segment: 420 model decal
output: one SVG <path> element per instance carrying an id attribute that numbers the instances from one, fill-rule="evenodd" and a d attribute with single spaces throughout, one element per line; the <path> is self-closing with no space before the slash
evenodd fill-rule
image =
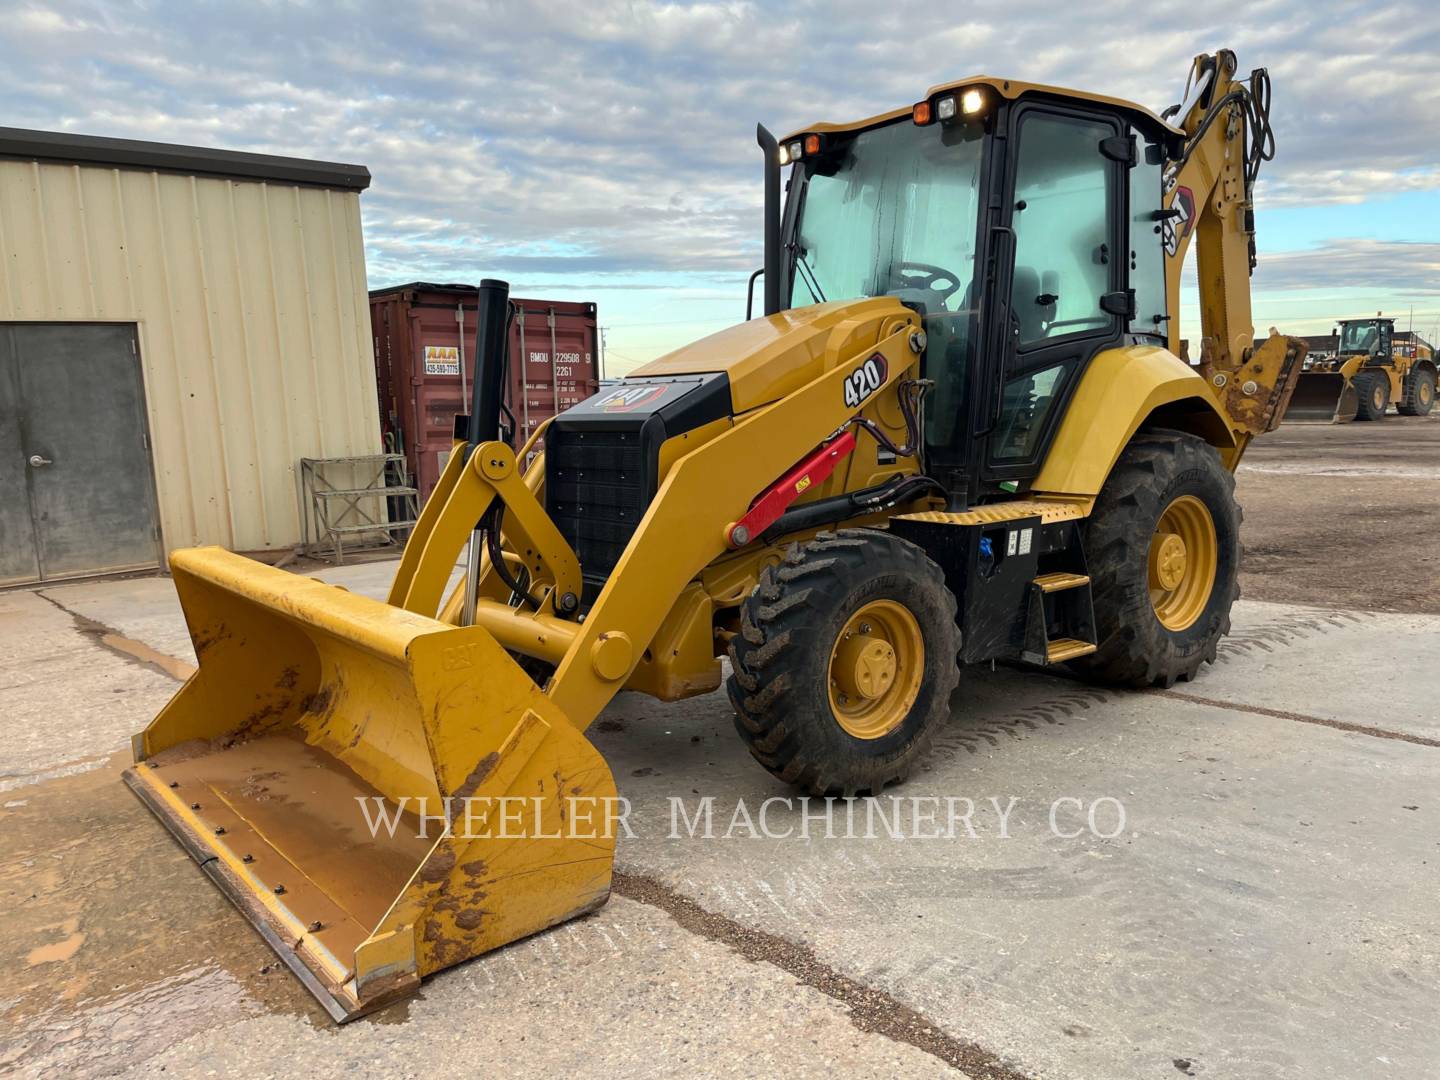
<path id="1" fill-rule="evenodd" d="M 858 408 L 884 384 L 888 370 L 885 358 L 877 352 L 853 371 L 846 379 L 844 385 L 844 401 L 847 407 Z"/>

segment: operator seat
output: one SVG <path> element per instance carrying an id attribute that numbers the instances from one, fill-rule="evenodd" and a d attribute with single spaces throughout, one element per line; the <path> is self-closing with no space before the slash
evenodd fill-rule
<path id="1" fill-rule="evenodd" d="M 1048 305 L 1043 305 L 1038 301 L 1042 291 L 1041 274 L 1034 268 L 1027 266 L 1016 266 L 1014 273 L 1011 301 L 1011 308 L 1020 329 L 1019 342 L 1026 343 L 1046 337 L 1046 317 L 1050 309 Z"/>
<path id="2" fill-rule="evenodd" d="M 1031 429 L 1038 419 L 1033 377 L 1011 383 L 1003 390 L 1001 425 L 997 442 L 1002 456 L 1017 456 L 1030 442 Z M 1027 266 L 1015 266 L 1010 304 L 1012 317 L 1019 329 L 1016 345 L 1043 339 L 1047 333 L 1047 317 L 1053 310 L 1052 305 L 1039 303 L 1042 276 L 1035 268 Z"/>
<path id="3" fill-rule="evenodd" d="M 930 448 L 948 448 L 953 446 L 959 433 L 965 426 L 964 408 L 968 381 L 971 329 L 975 314 L 975 283 L 973 279 L 963 292 L 960 305 L 952 310 L 940 305 L 926 309 L 925 329 L 928 341 L 924 376 L 936 384 L 925 406 L 926 443 Z"/>

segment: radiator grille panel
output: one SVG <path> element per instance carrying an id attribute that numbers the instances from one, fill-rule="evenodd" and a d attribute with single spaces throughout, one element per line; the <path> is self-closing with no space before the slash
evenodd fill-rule
<path id="1" fill-rule="evenodd" d="M 593 600 L 623 553 L 649 504 L 639 426 L 631 430 L 551 430 L 546 437 L 547 474 L 546 501 L 549 514 L 579 559 L 585 583 L 585 604 Z"/>

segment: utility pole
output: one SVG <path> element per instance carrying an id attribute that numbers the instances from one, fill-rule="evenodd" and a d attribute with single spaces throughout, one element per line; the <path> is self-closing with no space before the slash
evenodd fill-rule
<path id="1" fill-rule="evenodd" d="M 605 354 L 606 334 L 609 328 L 602 326 L 598 327 L 600 339 L 599 364 L 599 377 L 602 381 L 605 377 Z"/>

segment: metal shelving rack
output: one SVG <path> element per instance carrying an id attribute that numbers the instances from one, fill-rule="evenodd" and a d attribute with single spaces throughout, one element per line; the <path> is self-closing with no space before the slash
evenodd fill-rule
<path id="1" fill-rule="evenodd" d="M 387 453 L 344 457 L 300 459 L 301 512 L 305 552 L 317 557 L 332 558 L 337 565 L 343 564 L 346 537 L 353 537 L 362 542 L 351 545 L 352 552 L 399 545 L 408 536 L 418 517 L 418 490 L 410 483 L 403 454 Z M 356 486 L 337 486 L 327 474 L 329 470 L 347 469 L 350 476 L 365 480 Z M 351 479 L 343 482 L 353 485 L 358 481 Z"/>

